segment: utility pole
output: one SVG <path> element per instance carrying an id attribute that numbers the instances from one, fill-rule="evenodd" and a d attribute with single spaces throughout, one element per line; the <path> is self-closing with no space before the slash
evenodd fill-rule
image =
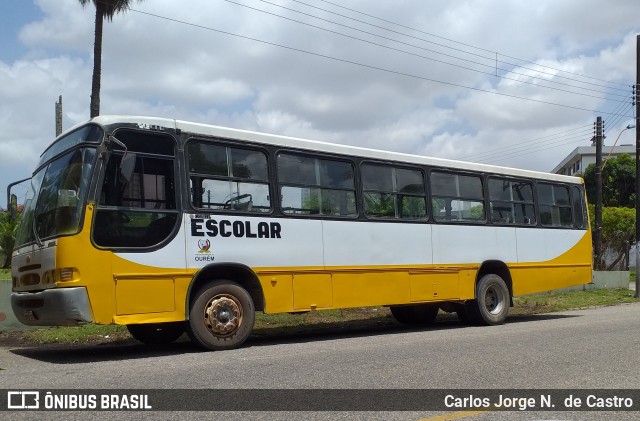
<path id="1" fill-rule="evenodd" d="M 603 132 L 603 124 L 602 117 L 598 116 L 595 125 L 596 131 L 595 135 L 596 153 L 596 164 L 595 168 L 596 184 L 595 222 L 594 243 L 594 250 L 595 270 L 601 270 L 602 246 L 602 237 L 601 233 L 602 223 L 602 154 Z"/>
<path id="2" fill-rule="evenodd" d="M 60 135 L 62 132 L 62 97 L 60 94 L 58 102 L 55 103 L 55 112 L 56 132 L 56 137 Z"/>
<path id="3" fill-rule="evenodd" d="M 635 293 L 635 298 L 640 298 L 640 249 L 638 245 L 640 238 L 640 127 L 640 123 L 638 109 L 638 105 L 640 98 L 639 92 L 640 84 L 640 35 L 637 35 L 636 68 L 636 84 L 634 87 L 634 99 L 636 123 L 636 183 L 635 187 L 636 199 L 636 233 L 635 237 L 636 243 L 635 251 L 636 257 L 636 275 L 635 284 L 636 288 Z"/>

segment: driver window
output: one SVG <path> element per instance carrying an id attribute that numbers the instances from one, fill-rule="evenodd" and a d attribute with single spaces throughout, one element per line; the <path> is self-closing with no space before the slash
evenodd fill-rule
<path id="1" fill-rule="evenodd" d="M 117 133 L 117 137 L 129 148 L 127 153 L 135 153 L 136 158 L 134 171 L 130 179 L 126 180 L 122 175 L 120 166 L 124 153 L 115 150 L 111 155 L 106 167 L 94 223 L 93 237 L 96 244 L 103 247 L 121 247 L 126 248 L 151 247 L 165 241 L 174 230 L 178 219 L 178 211 L 176 205 L 176 198 L 173 156 L 161 156 L 165 150 L 173 152 L 173 138 L 156 134 L 150 134 L 143 132 L 126 131 Z M 136 151 L 142 145 L 154 145 L 156 154 L 152 156 Z"/>

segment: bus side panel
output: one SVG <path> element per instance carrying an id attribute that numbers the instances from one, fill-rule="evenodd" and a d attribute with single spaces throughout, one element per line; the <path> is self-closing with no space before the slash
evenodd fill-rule
<path id="1" fill-rule="evenodd" d="M 513 281 L 513 292 L 514 296 L 518 296 L 586 284 L 591 281 L 591 268 L 588 266 L 562 266 L 544 267 L 540 265 L 520 265 L 510 268 Z"/>
<path id="2" fill-rule="evenodd" d="M 583 264 L 591 262 L 591 244 L 585 241 L 588 235 L 590 242 L 590 236 L 588 231 L 568 229 L 520 228 L 516 228 L 517 232 L 517 250 L 519 263 L 546 262 L 557 264 L 568 264 L 572 263 Z M 565 255 L 569 251 L 579 244 L 579 249 L 573 250 L 572 254 Z M 557 260 L 563 255 L 561 261 Z"/>
<path id="3" fill-rule="evenodd" d="M 421 273 L 416 271 L 410 272 L 410 283 L 411 301 L 415 302 L 439 300 L 452 299 L 459 299 L 459 272 L 455 267 L 450 270 L 445 269 L 425 271 Z"/>
<path id="4" fill-rule="evenodd" d="M 322 221 L 318 220 L 231 216 L 223 215 L 210 215 L 209 219 L 191 219 L 186 237 L 186 259 L 188 268 L 199 269 L 213 262 L 220 263 L 224 262 L 239 263 L 254 268 L 323 267 L 322 234 Z"/>
<path id="5" fill-rule="evenodd" d="M 409 267 L 426 265 L 432 263 L 431 238 L 432 225 L 422 224 L 371 222 L 341 221 L 323 221 L 322 239 L 324 244 L 324 258 L 326 267 L 370 266 L 377 266 L 388 265 Z"/>
<path id="6" fill-rule="evenodd" d="M 115 295 L 116 307 L 113 320 L 117 323 L 159 322 L 184 320 L 185 308 L 185 296 L 189 281 L 193 274 L 186 271 L 185 250 L 185 230 L 186 222 L 184 217 L 178 232 L 172 240 L 159 249 L 146 252 L 116 252 L 113 261 L 113 281 L 115 288 Z"/>
<path id="7" fill-rule="evenodd" d="M 325 221 L 323 223 L 322 239 L 324 246 L 324 259 L 326 270 L 332 272 L 333 302 L 335 308 L 404 303 L 411 303 L 413 287 L 415 300 L 432 299 L 433 293 L 432 288 L 433 280 L 426 279 L 423 275 L 409 276 L 410 268 L 424 267 L 432 262 L 432 254 L 430 240 L 431 225 L 423 224 L 344 221 Z"/>
<path id="8" fill-rule="evenodd" d="M 333 275 L 333 284 L 334 306 L 337 308 L 346 308 L 350 307 L 384 305 L 410 302 L 410 285 L 409 276 L 407 271 L 364 271 L 359 273 L 355 271 L 336 271 Z"/>
<path id="9" fill-rule="evenodd" d="M 520 263 L 510 266 L 513 282 L 513 292 L 515 296 L 586 284 L 592 281 L 592 246 L 591 235 L 589 231 L 540 229 L 532 230 L 523 229 L 518 235 L 518 246 Z"/>
<path id="10" fill-rule="evenodd" d="M 516 229 L 511 227 L 476 226 L 460 225 L 446 225 L 433 225 L 432 235 L 433 261 L 434 265 L 456 264 L 477 267 L 483 262 L 489 260 L 498 260 L 506 263 L 517 261 L 516 244 Z"/>

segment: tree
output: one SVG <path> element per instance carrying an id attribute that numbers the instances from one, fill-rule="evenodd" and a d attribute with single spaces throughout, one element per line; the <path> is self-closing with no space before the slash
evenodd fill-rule
<path id="1" fill-rule="evenodd" d="M 95 17 L 94 55 L 94 62 L 92 82 L 91 100 L 90 105 L 90 118 L 98 116 L 100 112 L 100 98 L 101 76 L 101 64 L 103 29 L 104 18 L 111 21 L 116 13 L 123 13 L 129 9 L 133 0 L 79 0 L 80 4 L 84 7 L 91 2 L 95 5 L 96 12 Z"/>
<path id="2" fill-rule="evenodd" d="M 601 261 L 593 263 L 596 270 L 613 270 L 627 255 L 630 245 L 633 241 L 635 236 L 635 209 L 624 207 L 603 207 L 602 236 L 603 251 Z M 589 209 L 590 217 L 593 218 L 594 212 L 594 206 L 589 204 Z"/>
<path id="3" fill-rule="evenodd" d="M 2 267 L 6 268 L 10 267 L 11 260 L 11 256 L 15 243 L 15 238 L 20 219 L 19 216 L 13 216 L 8 212 L 4 212 L 0 214 L 0 248 L 4 252 L 5 260 Z"/>
<path id="4" fill-rule="evenodd" d="M 602 189 L 603 193 L 602 202 L 604 207 L 627 207 L 631 208 L 635 207 L 635 160 L 630 154 L 622 154 L 617 157 L 608 160 L 604 166 L 602 175 L 603 185 Z M 595 176 L 595 165 L 591 164 L 586 169 L 583 176 L 588 197 L 591 203 L 595 203 L 595 193 L 596 189 Z"/>

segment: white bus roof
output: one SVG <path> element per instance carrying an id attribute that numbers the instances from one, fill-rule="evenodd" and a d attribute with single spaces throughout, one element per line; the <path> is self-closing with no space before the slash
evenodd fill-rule
<path id="1" fill-rule="evenodd" d="M 119 115 L 106 115 L 96 117 L 90 121 L 103 125 L 109 125 L 121 123 L 130 124 L 140 124 L 147 127 L 154 126 L 178 129 L 185 132 L 230 139 L 244 140 L 257 143 L 301 149 L 317 152 L 357 156 L 371 159 L 395 161 L 416 164 L 491 173 L 519 177 L 524 177 L 569 183 L 581 184 L 581 179 L 577 177 L 498 166 L 416 155 L 365 148 L 270 134 L 230 128 L 158 117 Z"/>

